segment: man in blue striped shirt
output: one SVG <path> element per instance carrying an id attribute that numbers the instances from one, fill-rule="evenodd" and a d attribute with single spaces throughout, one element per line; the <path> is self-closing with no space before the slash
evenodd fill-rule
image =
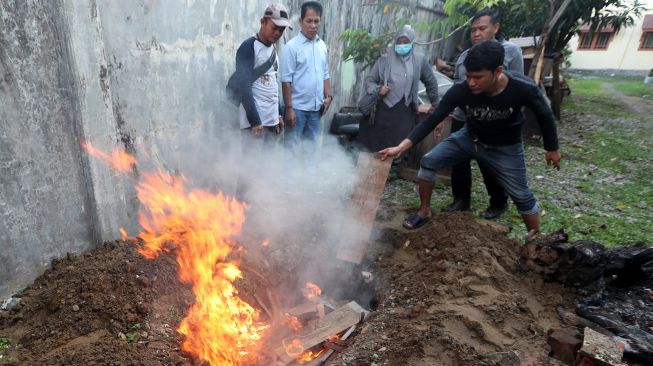
<path id="1" fill-rule="evenodd" d="M 300 158 L 305 161 L 307 171 L 314 171 L 316 162 L 314 158 L 317 146 L 317 139 L 320 129 L 320 117 L 328 110 L 333 98 L 330 93 L 330 77 L 328 67 L 328 54 L 326 45 L 317 34 L 319 29 L 322 12 L 322 5 L 315 1 L 309 1 L 302 4 L 301 9 L 300 23 L 301 33 L 293 38 L 286 44 L 281 53 L 280 74 L 285 110 L 284 118 L 286 123 L 285 141 L 288 148 L 295 154 L 294 158 Z"/>

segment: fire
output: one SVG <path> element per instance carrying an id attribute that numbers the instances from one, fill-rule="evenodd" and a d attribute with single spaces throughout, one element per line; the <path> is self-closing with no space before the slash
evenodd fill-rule
<path id="1" fill-rule="evenodd" d="M 264 247 L 267 248 L 269 246 L 270 242 L 268 239 L 264 239 L 266 240 L 263 240 L 261 244 L 263 248 Z"/>
<path id="2" fill-rule="evenodd" d="M 123 149 L 117 149 L 111 154 L 109 154 L 96 148 L 89 143 L 85 142 L 81 142 L 82 148 L 89 154 L 101 160 L 114 169 L 122 173 L 128 173 L 132 172 L 137 162 L 135 158 Z"/>
<path id="3" fill-rule="evenodd" d="M 309 282 L 306 285 L 306 289 L 305 293 L 307 298 L 309 299 L 313 299 L 321 295 L 322 291 L 316 284 Z"/>
<path id="4" fill-rule="evenodd" d="M 287 313 L 285 313 L 285 317 L 284 322 L 285 325 L 292 330 L 296 332 L 302 329 L 303 329 L 303 325 L 297 317 Z"/>
<path id="5" fill-rule="evenodd" d="M 121 239 L 123 240 L 127 240 L 129 237 L 129 236 L 126 230 L 122 227 L 121 228 L 120 226 L 119 231 L 121 235 Z"/>
<path id="6" fill-rule="evenodd" d="M 153 259 L 163 251 L 175 251 L 179 268 L 179 277 L 183 281 L 191 284 L 196 300 L 177 329 L 185 337 L 182 346 L 184 351 L 194 354 L 197 358 L 214 366 L 233 366 L 247 364 L 254 358 L 264 331 L 269 327 L 258 320 L 258 311 L 239 298 L 232 281 L 242 277 L 238 264 L 228 258 L 234 246 L 230 238 L 240 233 L 244 220 L 245 205 L 220 193 L 215 193 L 205 190 L 186 188 L 186 178 L 158 171 L 143 173 L 136 189 L 142 207 L 139 213 L 139 222 L 143 229 L 139 236 L 145 244 L 138 251 L 147 258 Z M 90 147 L 89 152 L 96 150 Z M 110 155 L 102 153 L 105 157 Z"/>
<path id="7" fill-rule="evenodd" d="M 299 356 L 300 357 L 295 358 L 296 361 L 300 363 L 304 363 L 309 362 L 320 356 L 325 350 L 323 349 L 317 352 L 312 351 L 308 351 Z"/>

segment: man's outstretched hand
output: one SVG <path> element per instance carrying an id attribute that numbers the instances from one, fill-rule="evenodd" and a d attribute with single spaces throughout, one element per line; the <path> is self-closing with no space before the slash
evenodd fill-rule
<path id="1" fill-rule="evenodd" d="M 547 163 L 548 166 L 552 166 L 556 168 L 558 170 L 560 170 L 560 164 L 561 156 L 560 151 L 556 150 L 554 151 L 547 151 L 545 154 L 545 159 Z"/>
<path id="2" fill-rule="evenodd" d="M 400 144 L 394 147 L 387 148 L 377 152 L 377 156 L 382 160 L 389 158 L 395 158 L 399 156 L 403 152 L 413 146 L 413 142 L 408 139 L 404 139 Z"/>
<path id="3" fill-rule="evenodd" d="M 382 150 L 376 153 L 381 160 L 385 160 L 387 158 L 394 158 L 400 154 L 401 153 L 400 148 L 396 146 L 397 147 L 387 148 Z"/>

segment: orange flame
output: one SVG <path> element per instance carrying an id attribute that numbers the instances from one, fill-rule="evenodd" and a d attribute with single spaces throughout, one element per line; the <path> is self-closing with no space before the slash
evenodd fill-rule
<path id="1" fill-rule="evenodd" d="M 244 205 L 239 202 L 220 193 L 215 194 L 205 190 L 185 188 L 186 179 L 159 171 L 143 173 L 136 189 L 142 207 L 139 213 L 139 222 L 144 230 L 139 235 L 145 244 L 138 251 L 147 258 L 153 259 L 162 251 L 175 250 L 179 267 L 179 276 L 182 281 L 191 283 L 196 301 L 176 330 L 185 336 L 182 346 L 183 350 L 214 366 L 237 366 L 250 363 L 254 358 L 264 331 L 268 326 L 258 320 L 258 312 L 237 296 L 238 292 L 232 282 L 243 276 L 236 262 L 228 260 L 234 244 L 229 238 L 240 233 L 244 219 Z"/>
<path id="2" fill-rule="evenodd" d="M 270 242 L 270 240 L 268 239 L 264 239 L 266 240 L 263 240 L 261 244 L 263 248 L 264 247 L 267 248 L 269 246 Z"/>
<path id="3" fill-rule="evenodd" d="M 111 154 L 109 154 L 96 148 L 89 143 L 85 142 L 81 142 L 82 148 L 89 154 L 101 160 L 114 169 L 122 173 L 128 173 L 132 172 L 137 162 L 135 158 L 123 149 L 117 149 Z"/>
<path id="4" fill-rule="evenodd" d="M 119 231 L 121 235 L 121 239 L 123 240 L 127 240 L 129 237 L 129 236 L 126 230 L 122 227 L 121 228 L 120 226 Z"/>
<path id="5" fill-rule="evenodd" d="M 285 316 L 284 323 L 287 327 L 296 332 L 302 329 L 303 329 L 303 325 L 297 317 L 287 313 L 285 313 Z"/>
<path id="6" fill-rule="evenodd" d="M 317 352 L 312 351 L 308 351 L 300 355 L 299 357 L 295 358 L 296 361 L 300 363 L 304 363 L 309 362 L 315 359 L 321 355 L 325 350 L 323 349 Z"/>
<path id="7" fill-rule="evenodd" d="M 338 334 L 334 334 L 336 335 L 332 335 L 328 337 L 328 340 L 332 341 L 336 341 L 340 340 L 340 335 Z"/>
<path id="8" fill-rule="evenodd" d="M 306 289 L 305 293 L 307 298 L 309 299 L 313 299 L 321 295 L 322 291 L 316 284 L 309 282 L 306 285 Z"/>

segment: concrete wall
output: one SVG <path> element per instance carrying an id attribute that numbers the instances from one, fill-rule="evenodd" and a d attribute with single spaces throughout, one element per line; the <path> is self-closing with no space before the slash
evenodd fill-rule
<path id="1" fill-rule="evenodd" d="M 601 70 L 605 69 L 624 70 L 640 70 L 644 76 L 653 66 L 653 50 L 639 50 L 642 33 L 642 25 L 644 17 L 643 16 L 636 20 L 634 26 L 623 29 L 614 35 L 607 49 L 603 50 L 590 50 L 578 49 L 579 36 L 575 36 L 571 39 L 569 46 L 572 51 L 570 58 L 571 68 L 585 70 Z M 653 0 L 644 0 L 643 2 L 647 7 L 647 14 L 653 13 Z"/>
<path id="2" fill-rule="evenodd" d="M 137 233 L 136 215 L 138 207 L 132 179 L 119 176 L 81 151 L 79 141 L 88 140 L 106 151 L 121 147 L 141 158 L 146 158 L 174 171 L 188 161 L 214 161 L 222 145 L 208 150 L 200 142 L 223 136 L 233 137 L 235 108 L 224 102 L 224 83 L 234 68 L 234 55 L 239 43 L 258 29 L 258 22 L 267 0 L 48 0 L 0 1 L 0 249 L 0 298 L 7 297 L 33 280 L 55 258 L 70 252 L 80 252 L 117 237 L 120 226 Z M 364 26 L 376 32 L 385 20 L 374 6 L 363 7 L 360 0 L 326 1 L 322 35 L 329 47 L 335 110 L 356 101 L 360 88 L 359 66 L 342 62 L 340 33 L 347 28 Z M 439 16 L 440 0 L 413 1 L 418 18 L 429 21 Z M 287 2 L 296 24 L 301 0 Z M 293 33 L 287 33 L 279 46 L 299 31 L 298 25 Z M 420 35 L 421 40 L 434 35 Z"/>
<path id="3" fill-rule="evenodd" d="M 4 296 L 22 286 L 47 264 L 51 258 L 82 250 L 101 238 L 93 195 L 93 189 L 88 176 L 88 159 L 81 153 L 77 141 L 83 132 L 80 102 L 76 83 L 75 64 L 70 48 L 69 32 L 60 2 L 2 1 L 0 5 L 0 118 L 0 294 Z"/>

